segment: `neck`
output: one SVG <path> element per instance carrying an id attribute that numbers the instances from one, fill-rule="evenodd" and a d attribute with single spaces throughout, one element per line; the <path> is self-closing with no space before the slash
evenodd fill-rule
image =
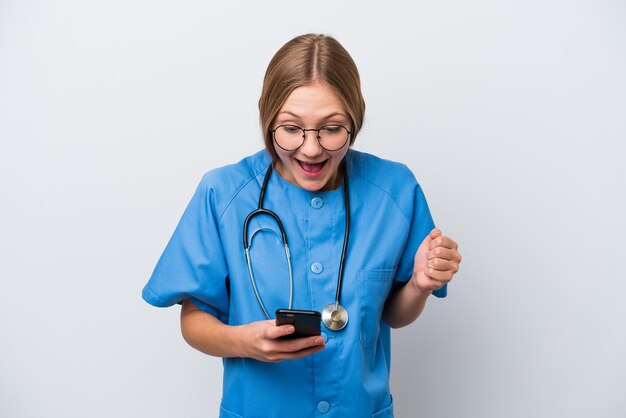
<path id="1" fill-rule="evenodd" d="M 344 175 L 344 166 L 345 162 L 342 162 L 339 166 L 337 170 L 331 178 L 327 183 L 320 191 L 326 191 L 335 190 L 339 188 L 343 181 Z"/>

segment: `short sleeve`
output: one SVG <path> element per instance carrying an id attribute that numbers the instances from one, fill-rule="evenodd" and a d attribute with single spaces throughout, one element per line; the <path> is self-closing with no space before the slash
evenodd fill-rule
<path id="1" fill-rule="evenodd" d="M 227 320 L 229 304 L 228 289 L 228 274 L 217 223 L 218 216 L 215 212 L 214 201 L 214 191 L 205 183 L 206 175 L 195 192 L 142 293 L 143 300 L 155 306 L 160 307 L 171 306 L 188 298 L 199 308 L 219 318 L 223 321 Z"/>
<path id="2" fill-rule="evenodd" d="M 415 254 L 420 245 L 425 238 L 435 226 L 425 197 L 422 189 L 420 185 L 416 183 L 414 194 L 412 212 L 411 210 L 410 229 L 409 234 L 401 257 L 396 275 L 396 281 L 395 285 L 398 286 L 409 280 L 413 272 Z M 447 296 L 447 285 L 438 290 L 432 292 L 434 296 L 441 298 Z"/>

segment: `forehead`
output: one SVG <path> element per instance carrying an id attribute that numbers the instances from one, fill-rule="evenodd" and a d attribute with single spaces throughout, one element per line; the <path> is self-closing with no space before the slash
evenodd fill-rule
<path id="1" fill-rule="evenodd" d="M 344 108 L 339 98 L 329 86 L 323 83 L 314 83 L 312 84 L 299 87 L 293 90 L 279 111 L 278 117 L 295 116 L 304 120 L 309 119 L 322 119 L 334 114 L 338 114 L 347 117 L 347 113 Z"/>

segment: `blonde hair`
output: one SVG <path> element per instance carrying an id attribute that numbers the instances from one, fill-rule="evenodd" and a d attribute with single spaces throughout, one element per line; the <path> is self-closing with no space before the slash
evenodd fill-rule
<path id="1" fill-rule="evenodd" d="M 352 145 L 363 123 L 365 108 L 365 103 L 361 92 L 360 79 L 357 67 L 350 55 L 337 40 L 330 36 L 318 34 L 305 34 L 292 39 L 280 48 L 273 57 L 269 64 L 265 74 L 261 96 L 259 100 L 260 122 L 264 138 L 265 145 L 274 162 L 278 159 L 274 146 L 270 129 L 273 122 L 286 100 L 293 90 L 299 87 L 320 81 L 326 83 L 334 92 L 342 103 L 350 119 L 351 125 L 348 129 L 352 131 L 349 145 Z"/>

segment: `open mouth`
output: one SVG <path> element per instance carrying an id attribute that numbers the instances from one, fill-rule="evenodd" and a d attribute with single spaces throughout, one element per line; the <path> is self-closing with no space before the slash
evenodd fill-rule
<path id="1" fill-rule="evenodd" d="M 315 176 L 320 174 L 323 170 L 328 160 L 323 161 L 318 163 L 310 163 L 301 161 L 296 159 L 300 167 L 305 174 L 311 176 Z"/>

